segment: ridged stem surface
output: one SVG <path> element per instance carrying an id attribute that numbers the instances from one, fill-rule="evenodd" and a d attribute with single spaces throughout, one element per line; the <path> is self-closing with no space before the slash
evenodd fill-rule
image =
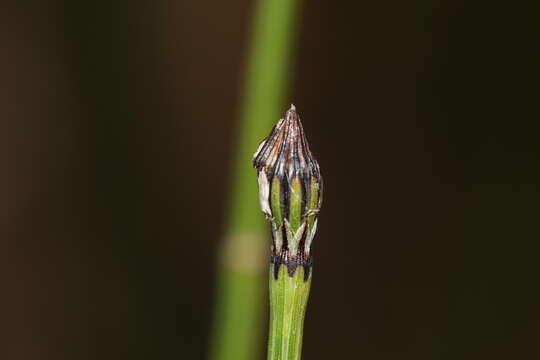
<path id="1" fill-rule="evenodd" d="M 304 280 L 304 267 L 298 267 L 292 277 L 288 274 L 286 266 L 280 265 L 277 280 L 274 276 L 274 265 L 271 265 L 269 278 L 270 300 L 270 320 L 268 350 L 268 360 L 300 360 L 301 356 L 303 329 L 304 319 L 309 293 L 311 281 L 311 273 L 307 281 Z"/>

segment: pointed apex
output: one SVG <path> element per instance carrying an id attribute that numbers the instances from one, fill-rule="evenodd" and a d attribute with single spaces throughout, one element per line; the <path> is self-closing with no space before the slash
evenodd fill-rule
<path id="1" fill-rule="evenodd" d="M 300 119 L 293 105 L 286 113 L 285 117 L 276 124 L 269 135 L 262 142 L 254 156 L 253 161 L 254 167 L 273 176 L 283 177 L 287 175 L 290 180 L 295 175 L 300 175 L 305 177 L 304 181 L 311 181 L 311 174 L 318 179 L 320 176 L 319 166 L 309 149 L 308 142 L 305 136 Z"/>
<path id="2" fill-rule="evenodd" d="M 286 111 L 285 116 L 285 120 L 288 121 L 294 121 L 298 122 L 300 120 L 299 117 L 298 113 L 294 104 L 291 104 L 290 109 Z"/>

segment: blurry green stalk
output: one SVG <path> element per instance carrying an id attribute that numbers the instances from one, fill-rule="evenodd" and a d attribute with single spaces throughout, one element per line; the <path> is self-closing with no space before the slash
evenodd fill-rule
<path id="1" fill-rule="evenodd" d="M 268 260 L 265 249 L 269 249 L 268 226 L 259 210 L 255 173 L 251 165 L 251 158 L 260 141 L 280 116 L 289 83 L 288 71 L 290 66 L 292 44 L 297 16 L 298 0 L 258 0 L 255 14 L 248 60 L 243 102 L 233 174 L 232 191 L 229 206 L 227 228 L 219 271 L 216 316 L 211 342 L 210 360 L 253 360 L 260 357 L 262 326 L 265 312 L 264 289 L 264 274 Z"/>

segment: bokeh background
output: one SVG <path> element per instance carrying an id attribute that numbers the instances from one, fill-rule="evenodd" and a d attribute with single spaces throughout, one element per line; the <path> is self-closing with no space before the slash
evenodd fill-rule
<path id="1" fill-rule="evenodd" d="M 316 266 L 304 337 L 304 359 L 534 359 L 539 357 L 540 308 L 538 290 L 540 154 L 538 144 L 540 2 L 534 1 L 310 1 L 303 1 L 289 100 L 299 108 L 312 149 L 320 161 L 325 179 L 325 200 L 314 248 Z M 0 359 L 204 359 L 207 354 L 215 291 L 217 253 L 223 228 L 248 41 L 253 1 L 227 1 L 65 1 L 19 2 L 7 0 L 0 7 L 0 35 L 0 280 Z"/>

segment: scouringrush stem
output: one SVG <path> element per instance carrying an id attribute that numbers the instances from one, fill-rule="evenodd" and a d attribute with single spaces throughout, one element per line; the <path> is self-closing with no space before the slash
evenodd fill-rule
<path id="1" fill-rule="evenodd" d="M 258 172 L 259 194 L 261 209 L 271 224 L 272 236 L 272 245 L 269 280 L 270 294 L 270 324 L 268 350 L 268 360 L 287 360 L 300 359 L 302 342 L 303 324 L 311 280 L 312 268 L 311 246 L 317 227 L 317 215 L 321 206 L 323 183 L 318 163 L 311 153 L 296 108 L 292 105 L 283 118 L 275 125 L 270 134 L 260 145 L 254 156 L 253 163 Z"/>

